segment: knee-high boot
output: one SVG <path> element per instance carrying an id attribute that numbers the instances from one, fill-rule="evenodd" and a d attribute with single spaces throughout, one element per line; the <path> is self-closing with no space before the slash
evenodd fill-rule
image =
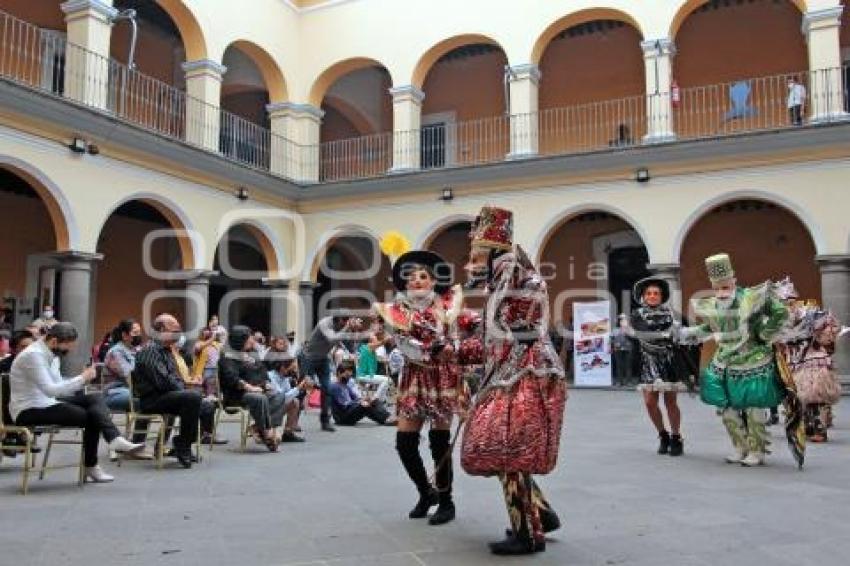
<path id="1" fill-rule="evenodd" d="M 419 493 L 419 501 L 409 514 L 410 519 L 423 518 L 427 516 L 429 508 L 438 504 L 437 496 L 430 484 L 419 450 L 419 432 L 406 432 L 398 431 L 396 437 L 396 448 L 403 466 Z"/>
<path id="2" fill-rule="evenodd" d="M 439 505 L 437 510 L 428 522 L 432 525 L 438 525 L 446 523 L 454 519 L 456 514 L 452 496 L 453 467 L 450 451 L 450 430 L 430 430 L 429 435 L 430 447 L 435 469 L 436 488 L 438 493 Z"/>
<path id="3" fill-rule="evenodd" d="M 740 412 L 731 408 L 727 408 L 722 413 L 722 421 L 732 442 L 735 452 L 726 457 L 727 463 L 741 463 L 747 456 L 748 452 L 747 439 L 747 435 L 744 421 Z"/>

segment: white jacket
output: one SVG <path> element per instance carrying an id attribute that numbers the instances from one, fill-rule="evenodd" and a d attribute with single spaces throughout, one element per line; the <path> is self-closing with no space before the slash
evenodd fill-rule
<path id="1" fill-rule="evenodd" d="M 83 376 L 79 376 L 66 380 L 61 376 L 59 368 L 59 359 L 50 351 L 43 338 L 34 342 L 20 353 L 13 362 L 10 373 L 10 394 L 9 409 L 13 420 L 17 420 L 19 414 L 28 409 L 49 407 L 58 403 L 57 397 L 69 395 L 83 388 L 84 384 Z"/>

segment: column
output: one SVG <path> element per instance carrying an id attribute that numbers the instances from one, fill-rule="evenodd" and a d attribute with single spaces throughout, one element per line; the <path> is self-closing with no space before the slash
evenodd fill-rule
<path id="1" fill-rule="evenodd" d="M 65 95 L 86 105 L 101 109 L 107 109 L 110 78 L 109 73 L 110 44 L 112 20 L 118 12 L 112 5 L 112 0 L 70 0 L 60 5 L 65 15 L 67 38 L 65 69 Z"/>
<path id="2" fill-rule="evenodd" d="M 270 165 L 271 172 L 298 182 L 311 183 L 318 182 L 320 167 L 320 132 L 321 122 L 324 112 L 312 105 L 287 102 L 267 105 L 272 133 Z"/>
<path id="3" fill-rule="evenodd" d="M 315 323 L 315 314 L 313 311 L 313 303 L 314 291 L 317 285 L 311 281 L 295 282 L 294 287 L 297 286 L 297 291 L 299 299 L 297 309 L 291 309 L 290 317 L 291 321 L 290 328 L 296 332 L 296 340 L 301 343 L 308 339 Z"/>
<path id="4" fill-rule="evenodd" d="M 393 101 L 393 134 L 392 149 L 393 155 L 391 173 L 419 170 L 420 166 L 421 120 L 422 103 L 425 96 L 420 89 L 412 85 L 406 85 L 388 89 Z"/>
<path id="5" fill-rule="evenodd" d="M 269 288 L 270 300 L 270 333 L 274 336 L 285 336 L 289 326 L 289 305 L 290 299 L 293 295 L 290 289 L 290 281 L 281 279 L 264 279 L 263 284 Z"/>
<path id="6" fill-rule="evenodd" d="M 808 84 L 809 115 L 811 122 L 820 122 L 838 119 L 847 119 L 848 116 L 844 109 L 843 76 L 840 43 L 840 30 L 843 5 L 831 8 L 811 11 L 804 14 L 802 29 L 807 41 L 810 73 Z"/>
<path id="7" fill-rule="evenodd" d="M 218 273 L 214 271 L 194 270 L 181 273 L 181 278 L 185 279 L 186 294 L 185 317 L 182 325 L 190 340 L 197 338 L 199 331 L 207 324 L 209 309 L 209 294 L 210 278 Z"/>
<path id="8" fill-rule="evenodd" d="M 815 257 L 815 261 L 819 265 L 822 282 L 822 296 L 823 306 L 832 311 L 842 324 L 850 326 L 850 255 L 823 255 Z M 850 391 L 850 346 L 846 337 L 838 341 L 834 359 L 836 369 L 846 392 Z"/>
<path id="9" fill-rule="evenodd" d="M 57 253 L 54 257 L 59 262 L 60 280 L 58 295 L 58 319 L 72 323 L 76 328 L 79 335 L 75 349 L 62 360 L 62 371 L 64 375 L 78 375 L 90 360 L 93 343 L 92 328 L 93 324 L 92 277 L 93 268 L 97 262 L 103 259 L 103 254 L 98 254 L 71 251 Z"/>
<path id="10" fill-rule="evenodd" d="M 182 67 L 186 75 L 186 97 L 185 138 L 187 142 L 214 152 L 219 152 L 221 122 L 220 99 L 223 76 L 226 71 L 226 67 L 212 60 L 204 59 L 184 63 Z"/>
<path id="11" fill-rule="evenodd" d="M 640 42 L 644 53 L 646 78 L 647 119 L 647 133 L 643 139 L 644 143 L 658 143 L 676 140 L 676 136 L 673 126 L 673 118 L 670 88 L 672 81 L 672 61 L 675 54 L 675 46 L 670 39 L 665 38 Z"/>
<path id="12" fill-rule="evenodd" d="M 680 265 L 673 263 L 666 263 L 662 264 L 648 264 L 647 268 L 652 275 L 667 282 L 670 288 L 671 296 L 669 304 L 680 318 L 683 314 L 682 308 L 683 300 L 680 279 Z"/>
<path id="13" fill-rule="evenodd" d="M 508 71 L 509 83 L 510 139 L 510 152 L 506 158 L 511 159 L 520 159 L 538 154 L 539 143 L 538 114 L 538 91 L 541 74 L 538 67 L 532 64 L 523 64 L 510 67 Z"/>

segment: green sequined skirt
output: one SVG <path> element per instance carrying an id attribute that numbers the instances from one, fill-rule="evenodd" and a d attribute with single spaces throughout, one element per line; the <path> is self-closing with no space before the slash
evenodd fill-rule
<path id="1" fill-rule="evenodd" d="M 720 368 L 712 364 L 703 370 L 700 385 L 700 398 L 704 403 L 722 408 L 731 408 L 741 410 L 749 408 L 768 408 L 777 406 L 782 403 L 784 396 L 784 391 L 780 384 L 775 363 L 771 362 L 758 367 L 743 370 L 730 368 Z"/>

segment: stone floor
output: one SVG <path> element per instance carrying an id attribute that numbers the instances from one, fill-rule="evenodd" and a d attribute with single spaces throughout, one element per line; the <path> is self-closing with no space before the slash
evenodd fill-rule
<path id="1" fill-rule="evenodd" d="M 119 468 L 105 464 L 117 477 L 116 483 L 75 488 L 71 470 L 58 471 L 35 483 L 27 497 L 17 495 L 19 472 L 8 458 L 0 465 L 0 564 L 28 566 L 91 565 L 373 565 L 377 566 L 493 564 L 484 543 L 499 536 L 507 522 L 497 481 L 457 474 L 456 495 L 459 514 L 456 522 L 437 528 L 405 518 L 416 497 L 395 458 L 392 429 L 365 424 L 333 434 L 319 433 L 314 413 L 304 420 L 309 443 L 285 446 L 280 454 L 269 454 L 258 446 L 245 454 L 224 448 L 190 471 L 173 467 L 157 472 L 150 463 L 130 462 Z M 850 419 L 839 411 L 831 443 L 811 447 L 806 471 L 798 473 L 775 426 L 776 447 L 767 467 L 750 470 L 722 463 L 728 444 L 714 411 L 685 396 L 683 400 L 687 456 L 679 459 L 655 455 L 655 439 L 634 392 L 576 391 L 569 401 L 560 467 L 540 482 L 564 521 L 564 528 L 551 536 L 546 553 L 523 559 L 537 564 L 596 565 L 642 564 L 683 566 L 716 564 L 847 565 L 850 549 Z"/>

